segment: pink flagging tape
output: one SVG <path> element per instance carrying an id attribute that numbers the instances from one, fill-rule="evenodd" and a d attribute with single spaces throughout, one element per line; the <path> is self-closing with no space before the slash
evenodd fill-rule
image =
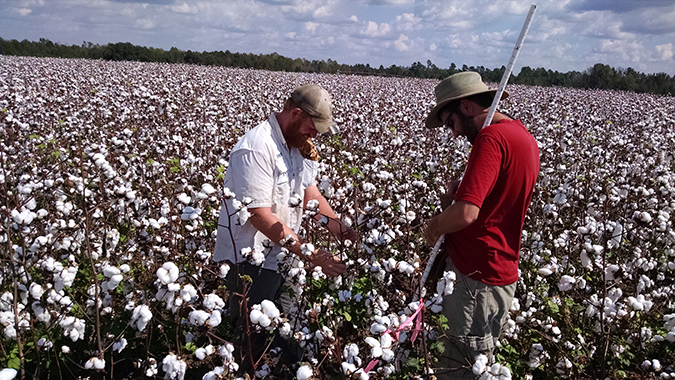
<path id="1" fill-rule="evenodd" d="M 416 320 L 416 326 L 412 336 L 411 340 L 413 344 L 418 334 L 421 330 L 422 316 L 421 312 L 424 307 L 424 303 L 421 297 L 419 301 L 420 304 L 416 311 L 403 323 L 394 331 L 387 329 L 383 334 L 393 333 L 398 341 L 400 331 L 401 331 L 405 328 L 412 323 L 413 320 Z M 379 359 L 373 359 L 366 367 L 363 372 L 367 373 L 370 371 L 379 363 Z"/>
<path id="2" fill-rule="evenodd" d="M 415 319 L 416 319 L 416 323 L 415 328 L 413 332 L 413 334 L 411 338 L 411 342 L 414 343 L 418 334 L 421 330 L 422 318 L 422 313 L 418 313 L 418 314 Z M 421 311 L 421 306 L 420 309 Z"/>
<path id="3" fill-rule="evenodd" d="M 373 359 L 366 367 L 364 370 L 364 371 L 366 374 L 374 368 L 379 362 L 379 360 L 377 359 Z"/>
<path id="4" fill-rule="evenodd" d="M 410 324 L 412 323 L 412 322 L 415 318 L 420 313 L 424 306 L 424 303 L 421 297 L 419 301 L 420 304 L 416 311 L 402 324 L 394 331 L 393 331 L 396 338 L 398 341 L 399 334 L 401 330 L 402 330 Z M 383 333 L 386 334 L 392 332 L 391 330 L 388 330 Z"/>

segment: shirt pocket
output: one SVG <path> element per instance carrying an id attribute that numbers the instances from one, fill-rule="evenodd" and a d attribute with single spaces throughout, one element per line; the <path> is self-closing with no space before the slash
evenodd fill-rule
<path id="1" fill-rule="evenodd" d="M 286 206 L 289 198 L 290 190 L 289 182 L 288 169 L 286 164 L 283 159 L 280 155 L 276 160 L 275 165 L 275 182 L 273 198 L 274 205 L 278 207 L 281 206 Z"/>

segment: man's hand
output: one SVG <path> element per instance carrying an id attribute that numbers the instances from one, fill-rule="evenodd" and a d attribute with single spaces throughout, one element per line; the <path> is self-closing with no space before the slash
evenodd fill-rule
<path id="1" fill-rule="evenodd" d="M 438 222 L 438 216 L 430 220 L 423 233 L 426 240 L 428 246 L 434 247 L 438 239 L 441 237 L 442 233 L 439 232 L 436 227 L 436 223 Z"/>
<path id="2" fill-rule="evenodd" d="M 349 240 L 354 244 L 358 243 L 359 237 L 356 231 L 350 227 L 346 226 L 347 225 L 342 224 L 342 229 L 343 229 L 340 240 L 344 242 L 345 240 Z"/>
<path id="3" fill-rule="evenodd" d="M 320 266 L 324 274 L 331 277 L 336 277 L 340 275 L 345 272 L 346 268 L 345 264 L 340 262 L 334 255 L 329 252 L 324 250 L 318 249 L 314 254 L 310 262 L 311 266 Z"/>

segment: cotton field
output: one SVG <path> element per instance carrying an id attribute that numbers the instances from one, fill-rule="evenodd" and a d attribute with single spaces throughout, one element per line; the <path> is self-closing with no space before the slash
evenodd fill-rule
<path id="1" fill-rule="evenodd" d="M 283 315 L 271 301 L 252 307 L 251 330 L 278 331 L 304 348 L 303 360 L 290 369 L 298 379 L 399 379 L 432 377 L 440 343 L 439 299 L 460 279 L 449 273 L 424 289 L 419 285 L 431 248 L 424 243 L 421 224 L 437 212 L 446 182 L 461 176 L 470 149 L 465 140 L 453 140 L 447 131 L 423 129 L 423 119 L 434 104 L 434 80 L 258 71 L 185 65 L 10 57 L 0 57 L 0 252 L 4 264 L 0 267 L 0 378 L 14 378 L 234 378 L 240 364 L 229 338 L 232 332 L 223 280 L 230 267 L 211 261 L 221 200 L 235 196 L 245 210 L 245 195 L 226 192 L 222 184 L 230 150 L 241 135 L 279 109 L 294 87 L 312 81 L 331 92 L 341 135 L 317 139 L 321 158 L 318 185 L 335 210 L 361 234 L 359 244 L 344 246 L 307 218 L 304 233 L 314 246 L 332 250 L 348 264 L 347 274 L 332 280 L 319 271 L 287 264 L 296 296 L 292 315 Z M 483 379 L 675 378 L 675 229 L 675 98 L 621 92 L 509 86 L 510 97 L 499 104 L 503 111 L 523 121 L 540 144 L 541 171 L 522 237 L 521 276 L 507 327 L 493 367 L 483 357 L 468 366 Z M 271 378 L 281 351 L 271 346 L 264 360 L 256 364 L 256 378 Z"/>

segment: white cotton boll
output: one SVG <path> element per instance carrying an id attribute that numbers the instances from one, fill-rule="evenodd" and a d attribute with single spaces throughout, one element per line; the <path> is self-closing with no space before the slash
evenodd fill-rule
<path id="1" fill-rule="evenodd" d="M 356 372 L 356 367 L 354 364 L 346 362 L 342 362 L 341 364 L 342 370 L 345 375 L 349 375 Z"/>
<path id="2" fill-rule="evenodd" d="M 208 321 L 211 327 L 215 327 L 219 326 L 222 322 L 222 315 L 220 311 L 219 310 L 215 310 L 213 311 L 212 311 L 211 315 Z"/>
<path id="3" fill-rule="evenodd" d="M 485 355 L 482 354 L 477 357 L 472 369 L 474 374 L 478 376 L 479 375 L 480 375 L 485 371 L 487 367 L 488 359 Z"/>
<path id="4" fill-rule="evenodd" d="M 258 323 L 261 327 L 266 328 L 270 326 L 272 322 L 272 320 L 266 314 L 262 314 L 259 319 L 258 322 Z"/>
<path id="5" fill-rule="evenodd" d="M 662 368 L 662 366 L 659 360 L 657 359 L 653 359 L 652 361 L 652 365 L 655 371 L 659 372 Z"/>
<path id="6" fill-rule="evenodd" d="M 149 225 L 153 228 L 156 229 L 160 229 L 161 227 L 161 226 L 157 220 L 152 218 L 149 218 L 148 221 Z"/>
<path id="7" fill-rule="evenodd" d="M 392 344 L 393 340 L 393 339 L 390 334 L 383 334 L 380 339 L 380 346 L 385 349 L 390 348 Z"/>
<path id="8" fill-rule="evenodd" d="M 263 300 L 261 303 L 262 310 L 264 314 L 265 314 L 272 319 L 276 318 L 280 316 L 280 313 L 275 304 L 271 301 L 267 300 Z"/>
<path id="9" fill-rule="evenodd" d="M 143 331 L 152 317 L 152 313 L 147 305 L 140 305 L 133 309 L 132 313 L 131 326 L 136 327 L 139 331 Z"/>
<path id="10" fill-rule="evenodd" d="M 225 303 L 221 297 L 213 293 L 210 293 L 204 298 L 203 305 L 206 308 L 210 310 L 222 309 L 225 307 Z"/>
<path id="11" fill-rule="evenodd" d="M 172 379 L 181 380 L 184 378 L 187 367 L 187 364 L 183 361 L 179 360 L 175 355 L 171 354 L 164 358 L 162 368 L 166 372 L 165 379 Z"/>
<path id="12" fill-rule="evenodd" d="M 259 324 L 260 319 L 263 315 L 262 311 L 256 309 L 252 309 L 250 313 L 250 321 L 254 324 Z"/>
<path id="13" fill-rule="evenodd" d="M 71 351 L 69 346 L 64 345 L 64 346 L 61 347 L 61 349 L 62 353 L 67 354 L 71 352 L 69 351 Z"/>
<path id="14" fill-rule="evenodd" d="M 576 282 L 575 278 L 568 275 L 563 275 L 558 284 L 558 287 L 560 291 L 567 291 L 571 290 Z"/>
<path id="15" fill-rule="evenodd" d="M 382 350 L 382 356 L 381 356 L 384 361 L 388 362 L 392 361 L 395 357 L 395 353 L 390 349 L 386 348 Z"/>
<path id="16" fill-rule="evenodd" d="M 195 351 L 195 355 L 198 359 L 202 361 L 207 357 L 205 348 L 199 348 Z"/>
<path id="17" fill-rule="evenodd" d="M 632 297 L 628 297 L 628 301 L 632 309 L 637 311 L 641 311 L 644 309 L 644 305 L 640 302 L 634 297 L 630 296 Z"/>
<path id="18" fill-rule="evenodd" d="M 372 337 L 366 337 L 365 339 L 365 343 L 372 347 L 378 347 L 380 346 L 380 342 L 376 339 Z"/>
<path id="19" fill-rule="evenodd" d="M 191 201 L 191 197 L 189 196 L 185 193 L 181 193 L 178 197 L 178 200 L 182 203 L 186 205 L 188 205 Z"/>
<path id="20" fill-rule="evenodd" d="M 373 347 L 371 350 L 371 354 L 373 358 L 377 358 L 382 356 L 383 352 L 382 348 L 378 346 L 377 347 Z"/>
<path id="21" fill-rule="evenodd" d="M 284 322 L 279 329 L 279 333 L 281 337 L 285 338 L 289 338 L 291 334 L 291 327 L 289 323 L 288 322 Z"/>
<path id="22" fill-rule="evenodd" d="M 639 215 L 640 222 L 641 221 L 647 223 L 651 222 L 652 218 L 650 214 L 647 212 L 641 212 Z"/>
<path id="23" fill-rule="evenodd" d="M 210 316 L 210 314 L 203 310 L 194 310 L 189 313 L 189 317 L 190 323 L 194 325 L 199 326 L 203 325 Z"/>
<path id="24" fill-rule="evenodd" d="M 370 330 L 371 334 L 375 334 L 374 335 L 382 333 L 387 330 L 387 327 L 382 324 L 377 323 L 373 323 L 370 328 Z"/>
<path id="25" fill-rule="evenodd" d="M 204 183 L 201 188 L 201 192 L 202 192 L 208 195 L 212 195 L 216 191 L 214 187 L 211 185 L 207 183 Z"/>
<path id="26" fill-rule="evenodd" d="M 113 289 L 114 289 L 122 282 L 124 278 L 121 274 L 116 274 L 118 275 L 113 275 L 110 279 L 107 284 L 108 289 L 112 290 Z"/>
<path id="27" fill-rule="evenodd" d="M 36 283 L 32 283 L 29 289 L 29 292 L 31 296 L 35 299 L 40 299 L 44 293 L 44 288 L 40 285 Z"/>
<path id="28" fill-rule="evenodd" d="M 230 269 L 230 266 L 227 264 L 222 264 L 220 267 L 219 275 L 221 278 L 225 278 L 227 275 Z"/>
<path id="29" fill-rule="evenodd" d="M 296 374 L 297 380 L 306 380 L 310 378 L 313 374 L 312 368 L 307 365 L 303 365 L 298 369 Z"/>
<path id="30" fill-rule="evenodd" d="M 120 274 L 120 269 L 116 267 L 112 266 L 106 266 L 103 270 L 104 277 L 105 276 L 109 278 L 115 275 Z"/>
<path id="31" fill-rule="evenodd" d="M 162 283 L 167 284 L 174 283 L 178 279 L 179 273 L 179 269 L 173 262 L 167 262 L 162 265 L 162 267 L 157 270 L 156 274 Z"/>
<path id="32" fill-rule="evenodd" d="M 125 338 L 121 338 L 121 340 L 117 342 L 114 343 L 113 347 L 113 351 L 117 351 L 119 353 L 126 347 L 128 342 L 127 341 Z"/>
<path id="33" fill-rule="evenodd" d="M 15 378 L 17 374 L 17 370 L 12 368 L 6 368 L 0 371 L 0 380 L 11 380 Z"/>
<path id="34" fill-rule="evenodd" d="M 615 276 L 616 272 L 618 272 L 620 268 L 619 266 L 615 264 L 611 264 L 606 267 L 605 274 L 605 281 L 610 281 L 615 280 Z"/>
<path id="35" fill-rule="evenodd" d="M 183 300 L 185 302 L 189 302 L 197 298 L 197 291 L 194 287 L 194 286 L 190 284 L 187 284 L 181 288 L 180 291 L 180 296 Z"/>
<path id="36" fill-rule="evenodd" d="M 542 267 L 544 268 L 540 268 L 538 272 L 541 276 L 545 277 L 551 275 L 553 272 L 550 268 L 546 267 Z"/>

